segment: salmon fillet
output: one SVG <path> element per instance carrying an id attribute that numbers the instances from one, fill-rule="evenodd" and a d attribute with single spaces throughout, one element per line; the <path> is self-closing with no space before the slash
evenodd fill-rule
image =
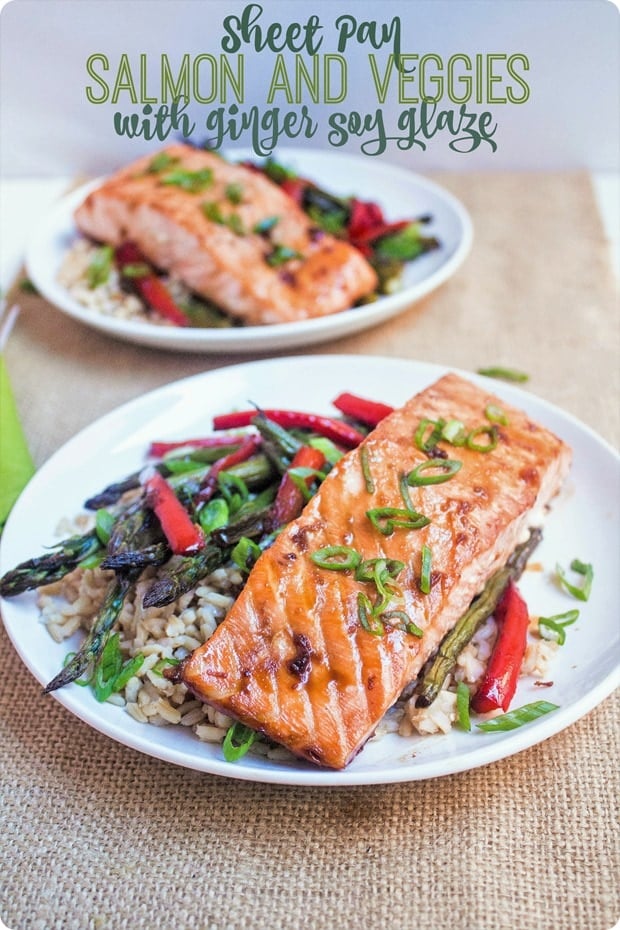
<path id="1" fill-rule="evenodd" d="M 261 173 L 229 163 L 214 154 L 181 144 L 169 146 L 156 156 L 145 157 L 117 172 L 90 194 L 74 213 L 77 227 L 88 236 L 116 246 L 127 240 L 134 241 L 149 261 L 184 282 L 192 290 L 247 323 L 258 324 L 296 321 L 336 313 L 349 307 L 377 287 L 377 274 L 360 252 L 347 243 L 319 230 L 287 194 Z M 169 181 L 184 178 L 178 172 L 207 172 L 194 178 L 194 191 Z M 290 249 L 296 257 L 273 266 L 268 262 L 282 257 L 282 248 Z M 273 226 L 261 233 L 254 231 L 258 223 Z M 185 176 L 185 186 L 192 186 L 192 177 Z"/>
<path id="2" fill-rule="evenodd" d="M 213 636 L 184 662 L 180 675 L 193 694 L 312 762 L 337 769 L 345 766 L 372 734 L 379 720 L 420 670 L 496 570 L 502 567 L 558 490 L 570 464 L 570 448 L 522 413 L 454 374 L 448 374 L 382 421 L 358 449 L 352 450 L 334 468 L 301 514 L 258 559 L 242 592 Z M 462 468 L 445 483 L 409 488 L 413 507 L 432 521 L 422 529 L 395 528 L 391 535 L 382 535 L 368 519 L 368 509 L 404 506 L 398 478 L 428 458 L 412 441 L 421 419 L 460 419 L 470 430 L 484 423 L 487 404 L 499 405 L 508 417 L 509 425 L 499 427 L 499 445 L 485 453 L 442 443 L 450 458 L 462 461 Z M 373 595 L 372 585 L 357 581 L 352 573 L 329 570 L 313 564 L 310 554 L 326 546 L 348 546 L 366 558 L 398 559 L 406 565 L 396 579 L 403 598 L 397 605 L 424 632 L 421 638 L 386 624 L 383 636 L 366 631 L 359 621 L 358 591 Z M 423 543 L 432 550 L 432 585 L 427 596 L 418 587 Z M 361 448 L 365 448 L 376 491 L 368 494 L 361 466 Z M 478 443 L 488 442 L 489 436 L 478 436 Z"/>

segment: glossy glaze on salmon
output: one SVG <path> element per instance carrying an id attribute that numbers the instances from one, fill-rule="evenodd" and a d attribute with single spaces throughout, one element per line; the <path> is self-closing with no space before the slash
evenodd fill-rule
<path id="1" fill-rule="evenodd" d="M 367 491 L 361 465 L 361 447 L 348 453 L 330 473 L 299 519 L 290 524 L 257 562 L 242 593 L 214 635 L 185 661 L 180 676 L 194 694 L 303 757 L 330 768 L 344 768 L 373 732 L 379 720 L 414 678 L 496 569 L 503 566 L 530 526 L 540 522 L 540 512 L 558 490 L 569 468 L 570 451 L 556 436 L 478 387 L 450 373 L 382 421 L 363 443 L 376 489 L 372 494 Z M 398 479 L 428 457 L 414 445 L 414 434 L 422 418 L 462 421 L 470 429 L 486 423 L 485 410 L 490 403 L 501 406 L 510 424 L 499 428 L 498 447 L 485 453 L 443 444 L 450 457 L 462 461 L 462 468 L 446 483 L 410 488 L 411 504 L 432 522 L 422 529 L 395 528 L 391 535 L 382 535 L 367 518 L 368 509 L 404 506 Z M 355 575 L 317 567 L 309 556 L 325 546 L 350 546 L 367 559 L 383 557 L 406 563 L 396 581 L 403 595 L 397 606 L 424 632 L 421 638 L 386 625 L 383 636 L 367 632 L 360 623 L 357 592 L 364 591 L 372 598 L 372 586 L 355 580 Z M 428 596 L 419 591 L 422 544 L 432 550 L 432 586 Z"/>
<path id="2" fill-rule="evenodd" d="M 171 145 L 158 155 L 145 157 L 119 171 L 89 195 L 74 215 L 78 229 L 94 239 L 115 245 L 131 239 L 152 264 L 183 281 L 191 289 L 247 323 L 258 324 L 295 321 L 336 313 L 350 306 L 377 287 L 377 274 L 358 250 L 318 229 L 287 194 L 260 172 L 226 162 L 217 155 L 185 145 Z M 195 174 L 197 180 L 192 191 L 170 181 L 184 178 L 178 171 Z M 284 248 L 296 257 L 282 261 Z M 185 186 L 192 186 L 188 175 Z"/>

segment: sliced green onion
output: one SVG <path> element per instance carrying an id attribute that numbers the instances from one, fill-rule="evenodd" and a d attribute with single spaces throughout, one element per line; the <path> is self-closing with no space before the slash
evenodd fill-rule
<path id="1" fill-rule="evenodd" d="M 402 610 L 391 610 L 383 612 L 380 616 L 380 618 L 395 628 L 402 629 L 409 634 L 419 638 L 423 636 L 423 631 L 414 623 L 410 619 L 407 613 Z"/>
<path id="2" fill-rule="evenodd" d="M 207 218 L 211 221 L 218 224 L 223 225 L 225 221 L 219 204 L 215 202 L 203 202 L 201 206 L 202 211 Z"/>
<path id="3" fill-rule="evenodd" d="M 249 573 L 261 554 L 261 549 L 254 541 L 246 537 L 242 537 L 231 551 L 231 559 L 243 572 Z"/>
<path id="4" fill-rule="evenodd" d="M 224 221 L 224 224 L 233 232 L 237 235 L 242 236 L 246 233 L 240 216 L 235 213 L 230 213 Z"/>
<path id="5" fill-rule="evenodd" d="M 229 507 L 229 512 L 232 516 L 238 511 L 242 504 L 249 499 L 249 490 L 245 482 L 238 476 L 227 471 L 221 471 L 218 476 L 218 486 Z"/>
<path id="6" fill-rule="evenodd" d="M 229 202 L 235 205 L 240 204 L 243 200 L 243 196 L 244 192 L 243 187 L 240 183 L 231 183 L 226 186 L 225 191 L 225 195 Z"/>
<path id="7" fill-rule="evenodd" d="M 411 513 L 416 513 L 409 491 L 409 487 L 407 481 L 407 474 L 402 474 L 399 479 L 399 487 L 402 499 L 406 509 Z"/>
<path id="8" fill-rule="evenodd" d="M 382 621 L 374 614 L 372 603 L 366 594 L 360 591 L 357 596 L 358 616 L 362 627 L 368 632 L 376 636 L 382 636 L 385 631 Z"/>
<path id="9" fill-rule="evenodd" d="M 320 568 L 338 571 L 353 571 L 360 565 L 362 558 L 360 554 L 355 550 L 346 546 L 327 546 L 310 554 L 311 561 Z"/>
<path id="10" fill-rule="evenodd" d="M 123 690 L 131 678 L 135 676 L 142 666 L 146 657 L 142 654 L 138 654 L 125 663 L 122 669 L 114 682 L 113 689 L 113 694 Z"/>
<path id="11" fill-rule="evenodd" d="M 470 692 L 465 682 L 458 682 L 456 693 L 456 708 L 458 725 L 464 730 L 471 731 L 470 708 Z"/>
<path id="12" fill-rule="evenodd" d="M 95 529 L 97 536 L 102 544 L 106 546 L 109 541 L 116 518 L 117 517 L 105 508 L 101 508 L 96 511 L 95 520 Z"/>
<path id="13" fill-rule="evenodd" d="M 423 486 L 443 483 L 451 479 L 462 468 L 462 462 L 450 459 L 433 458 L 418 464 L 407 476 L 407 484 L 410 486 Z M 423 472 L 438 470 L 436 469 L 441 469 L 440 473 L 428 474 L 423 474 Z"/>
<path id="14" fill-rule="evenodd" d="M 362 446 L 360 453 L 360 458 L 361 466 L 366 488 L 367 494 L 375 494 L 375 485 L 371 471 L 368 456 L 368 450 L 366 446 Z"/>
<path id="15" fill-rule="evenodd" d="M 495 366 L 496 367 L 480 368 L 476 371 L 480 374 L 491 378 L 500 379 L 513 382 L 519 382 L 523 383 L 529 381 L 529 375 L 518 370 L 510 368 Z"/>
<path id="16" fill-rule="evenodd" d="M 308 444 L 312 447 L 321 451 L 330 465 L 335 465 L 344 455 L 331 440 L 325 437 L 318 436 L 308 439 Z"/>
<path id="17" fill-rule="evenodd" d="M 560 565 L 556 565 L 556 571 L 559 583 L 566 591 L 576 598 L 584 602 L 588 600 L 590 595 L 594 576 L 593 567 L 590 563 L 584 563 L 575 558 L 570 565 L 570 569 L 574 572 L 583 576 L 583 582 L 581 586 L 574 585 L 567 580 L 565 572 Z"/>
<path id="18" fill-rule="evenodd" d="M 265 234 L 271 231 L 279 222 L 279 216 L 270 216 L 258 221 L 253 228 L 253 232 L 257 234 Z"/>
<path id="19" fill-rule="evenodd" d="M 465 444 L 467 432 L 466 431 L 465 424 L 461 421 L 457 419 L 453 419 L 448 421 L 442 429 L 441 434 L 441 438 L 455 446 L 461 446 Z"/>
<path id="20" fill-rule="evenodd" d="M 105 245 L 96 249 L 91 259 L 86 272 L 88 286 L 91 290 L 107 282 L 113 265 L 114 251 L 113 247 L 109 245 Z"/>
<path id="21" fill-rule="evenodd" d="M 566 638 L 566 632 L 564 628 L 576 622 L 580 614 L 579 610 L 573 609 L 561 614 L 554 615 L 550 617 L 539 617 L 538 622 L 539 633 L 543 639 L 555 641 L 560 645 L 564 645 Z"/>
<path id="22" fill-rule="evenodd" d="M 397 508 L 386 507 L 384 508 L 374 508 L 366 512 L 366 515 L 376 529 L 383 535 L 387 536 L 392 534 L 396 528 L 411 529 L 418 529 L 422 528 L 430 523 L 430 519 L 423 515 L 413 510 L 408 510 Z"/>
<path id="23" fill-rule="evenodd" d="M 307 478 L 317 478 L 320 483 L 325 477 L 325 473 L 319 470 L 309 468 L 302 466 L 298 466 L 287 469 L 287 473 L 306 501 L 311 499 L 314 492 L 308 487 Z"/>
<path id="24" fill-rule="evenodd" d="M 278 243 L 266 257 L 266 262 L 272 267 L 277 267 L 285 263 L 294 259 L 302 259 L 303 255 L 299 252 L 289 247 L 279 244 Z"/>
<path id="25" fill-rule="evenodd" d="M 396 578 L 405 566 L 402 562 L 393 559 L 375 558 L 360 562 L 355 573 L 356 580 L 364 582 L 369 582 L 374 580 L 378 564 L 386 578 Z"/>
<path id="26" fill-rule="evenodd" d="M 432 551 L 429 546 L 423 544 L 422 549 L 421 572 L 419 586 L 422 593 L 425 594 L 429 594 L 431 589 L 431 573 Z"/>
<path id="27" fill-rule="evenodd" d="M 108 639 L 95 666 L 92 682 L 94 694 L 97 701 L 104 702 L 115 691 L 115 682 L 122 669 L 123 661 L 119 643 L 119 635 L 115 632 Z"/>
<path id="28" fill-rule="evenodd" d="M 168 186 L 177 186 L 190 193 L 198 193 L 210 186 L 213 182 L 213 170 L 208 168 L 195 171 L 190 171 L 182 168 L 172 169 L 172 171 L 161 178 L 161 183 Z"/>
<path id="29" fill-rule="evenodd" d="M 217 529 L 226 526 L 229 521 L 229 507 L 227 501 L 222 498 L 213 498 L 204 505 L 198 513 L 198 521 L 205 534 L 210 534 Z"/>
<path id="30" fill-rule="evenodd" d="M 509 426 L 509 420 L 505 412 L 498 406 L 490 403 L 485 409 L 485 417 L 491 422 L 506 426 Z"/>
<path id="31" fill-rule="evenodd" d="M 138 262 L 136 263 L 128 263 L 122 266 L 120 270 L 123 277 L 133 279 L 148 277 L 152 274 L 152 270 L 150 266 L 143 262 Z"/>
<path id="32" fill-rule="evenodd" d="M 232 763 L 237 761 L 245 755 L 258 737 L 257 732 L 239 723 L 235 723 L 228 729 L 222 745 L 222 749 L 225 760 Z"/>
<path id="33" fill-rule="evenodd" d="M 442 432 L 446 424 L 443 419 L 435 420 L 424 418 L 420 421 L 414 436 L 414 442 L 416 446 L 420 451 L 431 452 L 440 440 L 442 435 Z M 431 426 L 430 433 L 426 434 Z"/>
<path id="34" fill-rule="evenodd" d="M 468 435 L 466 440 L 466 444 L 469 449 L 479 452 L 487 453 L 495 449 L 498 444 L 499 438 L 499 433 L 495 425 L 488 426 L 482 425 L 472 430 Z M 476 437 L 486 435 L 490 438 L 487 443 L 478 443 L 475 441 Z"/>
<path id="35" fill-rule="evenodd" d="M 520 727 L 540 717 L 558 709 L 558 705 L 553 704 L 549 702 L 541 700 L 528 704 L 502 715 L 483 722 L 476 725 L 478 729 L 488 732 L 499 732 L 512 730 Z"/>
<path id="36" fill-rule="evenodd" d="M 173 657 L 163 657 L 152 667 L 151 671 L 158 675 L 162 675 L 163 671 L 168 667 L 173 667 L 179 665 L 181 660 Z"/>
<path id="37" fill-rule="evenodd" d="M 163 170 L 170 167 L 179 161 L 178 157 L 173 157 L 164 151 L 159 153 L 152 158 L 147 169 L 147 173 L 158 173 Z"/>

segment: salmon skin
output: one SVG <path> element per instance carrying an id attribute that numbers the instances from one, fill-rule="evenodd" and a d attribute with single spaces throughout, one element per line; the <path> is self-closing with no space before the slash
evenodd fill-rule
<path id="1" fill-rule="evenodd" d="M 337 769 L 346 766 L 373 732 L 380 719 L 418 673 L 491 576 L 506 561 L 557 492 L 570 466 L 571 451 L 563 442 L 516 409 L 454 374 L 448 374 L 383 420 L 364 442 L 338 462 L 302 513 L 259 558 L 241 594 L 213 636 L 184 661 L 179 677 L 195 695 L 313 763 Z M 381 534 L 366 513 L 376 508 L 404 508 L 399 479 L 429 458 L 413 442 L 421 419 L 458 419 L 470 429 L 486 424 L 485 411 L 490 403 L 501 407 L 509 423 L 498 427 L 498 445 L 488 453 L 440 442 L 450 458 L 462 462 L 461 468 L 445 483 L 408 488 L 412 506 L 431 521 L 420 529 L 395 527 L 390 535 Z M 354 573 L 319 568 L 311 559 L 312 553 L 327 546 L 347 546 L 367 559 L 386 558 L 405 563 L 395 582 L 400 590 L 395 604 L 424 634 L 420 637 L 386 623 L 382 635 L 367 631 L 359 620 L 359 591 L 373 598 L 373 585 L 356 580 Z M 432 551 L 431 589 L 427 596 L 419 590 L 422 545 Z M 362 469 L 362 448 L 376 489 L 369 494 Z M 490 442 L 488 434 L 475 437 L 479 445 Z"/>
<path id="2" fill-rule="evenodd" d="M 230 163 L 215 154 L 179 143 L 139 160 L 116 173 L 88 195 L 75 213 L 75 223 L 85 235 L 116 246 L 132 240 L 151 263 L 185 283 L 189 288 L 244 322 L 257 325 L 296 321 L 336 313 L 352 306 L 357 300 L 375 290 L 378 283 L 376 272 L 357 249 L 317 228 L 295 202 L 264 174 Z"/>

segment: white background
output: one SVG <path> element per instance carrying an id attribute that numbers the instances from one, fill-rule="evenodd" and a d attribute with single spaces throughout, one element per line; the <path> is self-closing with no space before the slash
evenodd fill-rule
<path id="1" fill-rule="evenodd" d="M 356 0 L 263 0 L 261 23 L 305 21 L 312 12 L 320 16 L 325 39 L 319 53 L 336 51 L 335 19 L 342 13 L 387 22 L 400 15 L 403 31 L 402 51 L 422 54 L 435 52 L 445 60 L 453 53 L 524 53 L 530 61 L 530 99 L 523 105 L 469 105 L 477 110 L 491 109 L 500 124 L 496 136 L 498 151 L 493 153 L 487 145 L 465 155 L 451 152 L 446 135 L 438 134 L 426 151 L 400 152 L 393 147 L 382 157 L 416 170 L 535 170 L 585 168 L 596 172 L 617 170 L 620 145 L 619 10 L 606 0 Z M 4 177 L 47 176 L 105 172 L 154 145 L 115 136 L 112 125 L 113 104 L 92 105 L 85 98 L 87 56 L 97 51 L 106 54 L 115 68 L 121 53 L 127 53 L 137 72 L 139 54 L 145 52 L 154 71 L 163 51 L 177 64 L 183 52 L 219 54 L 225 15 L 241 12 L 247 3 L 236 0 L 14 0 L 3 8 L 0 20 L 0 168 Z M 311 105 L 314 116 L 324 123 L 332 109 L 374 110 L 377 106 L 366 58 L 372 47 L 351 45 L 346 53 L 349 70 L 349 91 L 345 105 Z M 265 106 L 266 89 L 276 56 L 267 50 L 259 54 L 246 47 L 246 99 L 242 107 Z M 383 105 L 386 121 L 392 122 L 401 107 L 393 97 Z M 191 115 L 201 126 L 207 106 L 195 103 Z M 325 148 L 325 130 L 307 144 Z M 123 112 L 140 112 L 142 107 L 124 103 Z M 346 148 L 356 153 L 357 142 Z M 446 98 L 442 106 L 455 108 Z"/>

